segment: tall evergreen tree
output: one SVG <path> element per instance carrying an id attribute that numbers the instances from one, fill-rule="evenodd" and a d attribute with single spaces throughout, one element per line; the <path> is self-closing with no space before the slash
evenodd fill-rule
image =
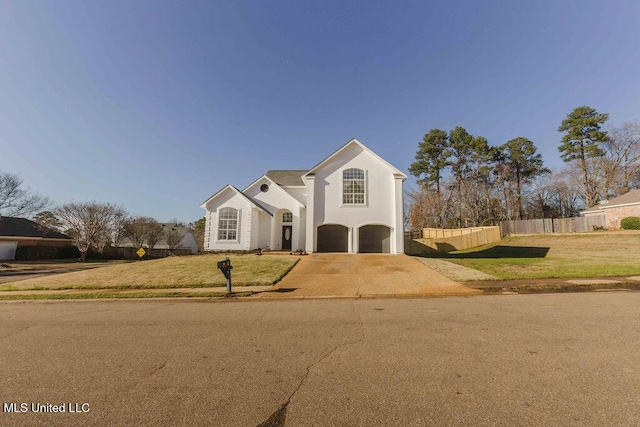
<path id="1" fill-rule="evenodd" d="M 472 156 L 474 151 L 473 144 L 474 139 L 472 135 L 467 132 L 463 127 L 457 126 L 449 134 L 449 146 L 451 150 L 452 158 L 448 163 L 451 167 L 455 179 L 457 191 L 458 218 L 460 227 L 464 225 L 463 204 L 463 181 L 469 170 L 469 165 L 472 160 Z"/>
<path id="2" fill-rule="evenodd" d="M 607 121 L 610 116 L 606 113 L 599 113 L 594 109 L 588 106 L 582 106 L 574 109 L 561 124 L 557 131 L 565 133 L 562 138 L 559 148 L 562 160 L 568 163 L 575 160 L 579 161 L 583 174 L 584 197 L 586 206 L 589 207 L 593 206 L 597 200 L 596 187 L 589 176 L 589 170 L 588 159 L 605 155 L 601 145 L 609 140 L 607 132 L 601 130 L 601 125 Z"/>
<path id="3" fill-rule="evenodd" d="M 494 164 L 495 151 L 495 147 L 490 147 L 486 138 L 481 136 L 473 137 L 472 144 L 472 150 L 470 158 L 471 162 L 470 167 L 470 177 L 475 190 L 471 192 L 467 192 L 466 202 L 468 206 L 469 210 L 473 212 L 472 218 L 474 225 L 481 225 L 493 221 L 492 215 L 493 205 L 491 172 Z"/>
<path id="4" fill-rule="evenodd" d="M 428 187 L 435 183 L 437 193 L 440 194 L 440 188 L 441 174 L 443 170 L 447 165 L 447 161 L 451 153 L 448 146 L 448 137 L 447 132 L 439 129 L 431 129 L 428 133 L 424 135 L 423 139 L 419 144 L 419 148 L 415 156 L 416 161 L 412 163 L 409 169 L 410 173 L 417 178 L 419 183 Z"/>
<path id="5" fill-rule="evenodd" d="M 523 220 L 522 186 L 541 174 L 551 172 L 546 168 L 544 168 L 541 154 L 536 153 L 536 148 L 533 142 L 526 138 L 522 137 L 517 137 L 500 146 L 500 157 L 507 167 L 506 175 L 509 180 L 515 183 L 516 199 L 516 203 L 518 211 L 517 216 Z"/>

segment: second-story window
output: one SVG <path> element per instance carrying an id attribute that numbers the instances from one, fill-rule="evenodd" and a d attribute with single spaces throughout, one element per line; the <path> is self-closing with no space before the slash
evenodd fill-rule
<path id="1" fill-rule="evenodd" d="M 365 204 L 365 194 L 366 190 L 365 179 L 365 173 L 363 170 L 355 168 L 351 168 L 343 171 L 343 204 L 351 204 L 358 205 Z"/>

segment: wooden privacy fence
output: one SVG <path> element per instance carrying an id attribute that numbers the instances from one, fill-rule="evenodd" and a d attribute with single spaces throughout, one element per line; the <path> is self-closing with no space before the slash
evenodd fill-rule
<path id="1" fill-rule="evenodd" d="M 417 235 L 414 231 L 407 235 L 411 238 L 405 239 L 405 253 L 412 255 L 420 255 L 437 252 L 447 252 L 472 248 L 496 242 L 501 239 L 500 227 L 496 226 L 488 227 L 476 227 L 457 229 L 447 229 L 425 228 L 421 231 L 422 237 L 412 237 Z"/>
<path id="2" fill-rule="evenodd" d="M 405 240 L 410 239 L 417 239 L 422 238 L 422 232 L 421 230 L 418 230 L 414 231 L 408 231 L 404 232 L 404 238 Z"/>
<path id="3" fill-rule="evenodd" d="M 605 228 L 605 218 L 603 214 L 598 216 L 565 218 L 522 220 L 515 220 L 501 221 L 500 226 L 502 236 L 508 235 L 531 234 L 567 233 L 580 232 L 587 232 Z"/>

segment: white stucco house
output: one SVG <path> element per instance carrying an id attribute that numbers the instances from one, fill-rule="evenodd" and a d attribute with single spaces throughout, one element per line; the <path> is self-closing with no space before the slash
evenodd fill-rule
<path id="1" fill-rule="evenodd" d="M 403 182 L 408 177 L 354 138 L 309 170 L 271 170 L 242 190 L 229 184 L 202 203 L 206 220 L 204 246 L 205 251 L 244 251 L 269 248 L 274 251 L 337 252 L 360 253 L 385 253 L 400 254 L 404 252 L 403 219 Z"/>

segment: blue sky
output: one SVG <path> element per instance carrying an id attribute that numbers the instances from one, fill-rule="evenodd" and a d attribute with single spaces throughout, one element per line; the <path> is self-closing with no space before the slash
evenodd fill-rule
<path id="1" fill-rule="evenodd" d="M 189 221 L 202 217 L 201 202 L 228 182 L 242 188 L 270 169 L 308 169 L 354 136 L 400 169 L 407 171 L 423 135 L 431 128 L 453 129 L 457 124 L 497 145 L 519 135 L 535 141 L 548 167 L 560 167 L 558 125 L 575 106 L 588 105 L 611 115 L 611 125 L 640 119 L 640 1 L 361 1 L 62 1 L 0 0 L 0 171 L 20 174 L 28 186 L 58 202 L 95 200 L 121 204 L 134 214 Z"/>

